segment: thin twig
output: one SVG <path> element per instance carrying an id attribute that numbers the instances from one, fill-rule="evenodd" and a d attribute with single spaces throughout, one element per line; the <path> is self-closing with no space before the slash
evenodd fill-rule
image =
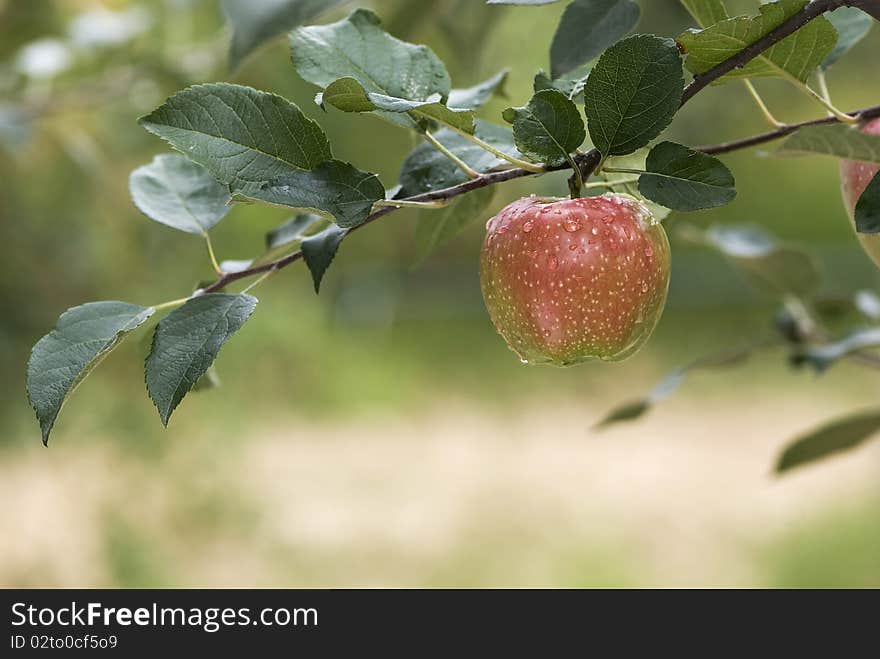
<path id="1" fill-rule="evenodd" d="M 777 140 L 785 137 L 804 127 L 840 123 L 838 119 L 831 116 L 792 124 L 787 124 L 777 129 L 738 140 L 712 145 L 694 147 L 695 150 L 714 155 L 726 153 L 751 147 Z M 880 105 L 879 105 L 848 113 L 857 117 L 861 122 L 880 117 Z"/>

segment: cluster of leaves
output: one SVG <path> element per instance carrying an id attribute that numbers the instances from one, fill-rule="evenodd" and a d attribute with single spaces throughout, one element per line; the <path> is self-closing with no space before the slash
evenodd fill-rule
<path id="1" fill-rule="evenodd" d="M 150 219 L 205 239 L 219 279 L 185 299 L 146 308 L 122 302 L 98 302 L 75 307 L 62 315 L 55 329 L 35 345 L 28 369 L 28 391 L 46 442 L 60 408 L 72 391 L 109 351 L 156 312 L 171 310 L 158 322 L 145 366 L 147 388 L 164 424 L 185 395 L 207 377 L 220 348 L 251 316 L 258 300 L 247 293 L 222 292 L 231 280 L 273 271 L 301 257 L 312 273 L 316 290 L 346 234 L 401 205 L 443 206 L 419 223 L 416 238 L 421 259 L 480 215 L 491 201 L 490 174 L 505 170 L 536 174 L 571 168 L 575 194 L 581 193 L 586 155 L 597 154 L 596 185 L 645 199 L 660 220 L 673 210 L 686 212 L 721 206 L 736 197 L 733 173 L 713 155 L 671 141 L 656 141 L 672 121 L 685 98 L 686 71 L 698 77 L 748 47 L 803 10 L 807 0 L 779 0 L 761 7 L 759 16 L 729 18 L 720 0 L 681 0 L 702 27 L 671 39 L 647 34 L 627 35 L 639 21 L 639 6 L 630 0 L 571 0 L 549 47 L 550 72 L 535 75 L 534 94 L 524 105 L 503 111 L 507 126 L 477 118 L 476 113 L 492 96 L 503 92 L 506 70 L 472 87 L 454 88 L 445 65 L 429 47 L 404 42 L 387 33 L 375 13 L 357 8 L 344 19 L 324 25 L 303 24 L 343 3 L 339 0 L 299 0 L 244 3 L 226 0 L 222 4 L 233 29 L 231 65 L 235 66 L 264 40 L 288 30 L 293 65 L 300 77 L 317 87 L 316 104 L 348 113 L 369 113 L 424 139 L 404 160 L 397 185 L 387 190 L 377 176 L 335 158 L 324 130 L 290 101 L 270 93 L 231 83 L 200 84 L 180 91 L 139 122 L 179 153 L 162 155 L 131 174 L 130 187 L 134 203 Z M 718 81 L 773 76 L 803 84 L 819 66 L 829 66 L 865 33 L 851 16 L 838 23 L 819 17 Z M 267 252 L 252 261 L 216 263 L 208 232 L 226 216 L 232 202 L 246 200 L 293 208 L 297 214 L 267 236 Z M 833 129 L 840 146 L 798 130 L 783 146 L 783 152 L 854 149 L 865 140 L 847 125 L 815 126 L 813 132 Z M 761 256 L 736 254 L 729 237 L 716 232 L 711 239 L 731 258 L 750 264 L 754 275 L 776 282 L 775 266 L 786 250 L 764 247 Z M 489 0 L 489 4 L 543 5 L 556 0 Z M 865 152 L 879 153 L 868 139 Z M 810 280 L 798 275 L 798 286 Z"/>

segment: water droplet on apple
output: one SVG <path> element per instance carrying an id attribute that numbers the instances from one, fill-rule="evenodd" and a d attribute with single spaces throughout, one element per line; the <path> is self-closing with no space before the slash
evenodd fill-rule
<path id="1" fill-rule="evenodd" d="M 532 220 L 528 220 L 522 225 L 522 230 L 524 233 L 528 233 L 532 231 L 534 227 L 534 223 Z"/>
<path id="2" fill-rule="evenodd" d="M 572 233 L 580 231 L 582 227 L 578 218 L 570 217 L 563 220 L 563 227 L 566 232 Z"/>

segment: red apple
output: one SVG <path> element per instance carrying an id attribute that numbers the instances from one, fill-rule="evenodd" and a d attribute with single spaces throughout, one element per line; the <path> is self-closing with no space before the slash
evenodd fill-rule
<path id="1" fill-rule="evenodd" d="M 854 211 L 856 204 L 870 182 L 880 169 L 880 165 L 860 161 L 842 160 L 840 164 L 840 172 L 843 194 L 846 206 L 851 218 L 854 219 Z M 856 234 L 864 249 L 876 264 L 880 267 L 880 234 L 868 234 L 858 233 Z M 880 135 L 880 118 L 863 124 L 861 131 L 867 134 Z"/>
<path id="2" fill-rule="evenodd" d="M 670 273 L 670 250 L 665 231 L 643 204 L 628 195 L 608 194 L 596 197 L 571 199 L 522 198 L 506 207 L 487 223 L 487 233 L 481 253 L 481 284 L 485 304 L 496 329 L 524 363 L 548 363 L 563 366 L 595 359 L 618 362 L 636 352 L 648 339 L 658 321 L 665 303 Z"/>

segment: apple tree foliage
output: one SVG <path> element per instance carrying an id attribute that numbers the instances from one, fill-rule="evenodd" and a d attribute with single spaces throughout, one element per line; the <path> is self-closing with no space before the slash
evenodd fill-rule
<path id="1" fill-rule="evenodd" d="M 326 110 L 373 115 L 420 139 L 402 164 L 398 184 L 387 188 L 375 174 L 338 158 L 322 127 L 293 103 L 271 92 L 223 82 L 202 83 L 180 90 L 138 121 L 170 150 L 133 171 L 129 181 L 133 203 L 151 220 L 204 238 L 217 278 L 177 300 L 145 306 L 121 301 L 89 302 L 63 312 L 54 329 L 35 344 L 27 369 L 27 391 L 46 443 L 65 401 L 106 355 L 149 319 L 157 320 L 145 364 L 146 389 L 165 425 L 186 394 L 211 380 L 213 363 L 221 348 L 249 321 L 259 302 L 250 292 L 260 280 L 301 259 L 312 275 L 316 292 L 348 234 L 404 206 L 423 209 L 416 237 L 420 260 L 485 213 L 495 184 L 567 169 L 571 197 L 608 191 L 635 196 L 658 218 L 722 206 L 736 197 L 734 173 L 722 162 L 723 154 L 761 144 L 778 143 L 777 155 L 816 154 L 880 164 L 880 136 L 860 133 L 857 124 L 880 115 L 878 107 L 846 113 L 834 107 L 821 78 L 828 67 L 836 66 L 880 17 L 878 0 L 777 0 L 756 5 L 751 15 L 730 16 L 722 0 L 681 0 L 695 26 L 679 35 L 654 35 L 640 20 L 639 3 L 632 0 L 487 0 L 498 11 L 540 12 L 545 4 L 566 3 L 557 30 L 548 41 L 549 68 L 535 75 L 534 94 L 513 104 L 498 117 L 486 117 L 480 107 L 504 89 L 506 70 L 470 87 L 455 86 L 442 60 L 429 46 L 408 43 L 387 32 L 377 14 L 341 0 L 220 0 L 232 34 L 228 65 L 232 70 L 268 40 L 287 35 L 294 74 L 315 86 L 315 102 Z M 867 291 L 837 304 L 857 319 L 851 329 L 837 332 L 828 320 L 829 306 L 816 295 L 822 278 L 811 255 L 778 241 L 756 226 L 715 225 L 706 229 L 685 225 L 677 237 L 715 250 L 750 281 L 780 300 L 776 334 L 724 353 L 702 357 L 672 373 L 641 399 L 628 402 L 599 422 L 602 426 L 643 416 L 698 370 L 735 366 L 760 349 L 782 348 L 793 363 L 823 372 L 843 359 L 878 366 L 880 300 Z M 817 119 L 797 124 L 774 124 L 767 133 L 709 147 L 674 143 L 662 136 L 684 103 L 720 84 L 751 85 L 752 78 L 781 78 L 817 102 Z M 294 216 L 267 236 L 265 253 L 245 262 L 217 262 L 209 233 L 239 201 L 289 207 Z M 880 429 L 880 411 L 872 410 L 832 422 L 795 440 L 781 455 L 776 468 L 781 472 L 865 442 Z M 859 204 L 862 213 L 880 213 L 880 179 L 874 178 Z M 878 231 L 880 218 L 868 217 L 859 226 Z"/>

